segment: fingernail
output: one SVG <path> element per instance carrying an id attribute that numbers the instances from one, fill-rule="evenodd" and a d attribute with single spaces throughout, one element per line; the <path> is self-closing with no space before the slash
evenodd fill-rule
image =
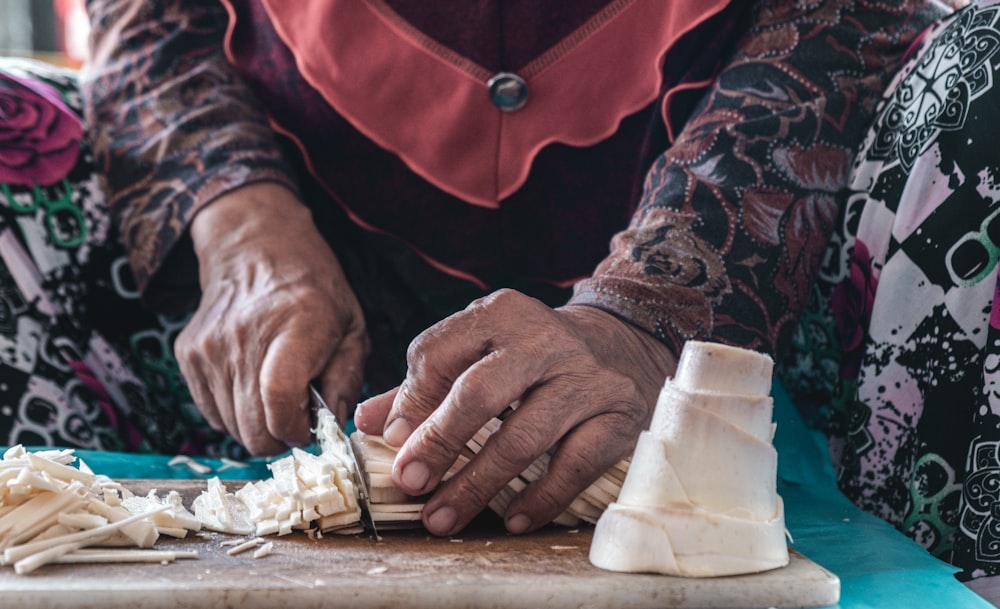
<path id="1" fill-rule="evenodd" d="M 449 533 L 455 525 L 457 519 L 457 515 L 454 509 L 448 506 L 443 506 L 431 514 L 427 520 L 428 527 L 431 532 L 441 535 Z"/>
<path id="2" fill-rule="evenodd" d="M 364 401 L 359 403 L 355 406 L 354 417 L 358 419 L 361 414 L 369 400 Z"/>
<path id="3" fill-rule="evenodd" d="M 532 524 L 530 519 L 523 513 L 521 514 L 517 514 L 507 519 L 506 523 L 506 527 L 509 532 L 515 534 L 520 534 L 528 531 Z"/>
<path id="4" fill-rule="evenodd" d="M 387 426 L 383 433 L 383 438 L 389 445 L 398 447 L 403 445 L 412 432 L 412 427 L 403 419 L 397 418 Z"/>
<path id="5" fill-rule="evenodd" d="M 405 491 L 417 492 L 422 490 L 427 483 L 430 477 L 430 471 L 426 465 L 419 461 L 415 461 L 406 465 L 401 472 L 400 478 Z"/>

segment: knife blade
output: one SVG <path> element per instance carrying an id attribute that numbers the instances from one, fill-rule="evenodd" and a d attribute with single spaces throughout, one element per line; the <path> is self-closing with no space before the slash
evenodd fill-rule
<path id="1" fill-rule="evenodd" d="M 352 462 L 351 473 L 358 492 L 359 504 L 361 508 L 362 524 L 374 539 L 379 539 L 372 513 L 371 496 L 360 468 L 360 463 L 355 454 L 350 440 L 339 425 L 334 425 L 338 440 L 343 443 Z M 320 393 L 314 385 L 310 383 L 309 388 L 311 407 L 314 413 L 321 408 L 333 413 L 328 407 Z"/>

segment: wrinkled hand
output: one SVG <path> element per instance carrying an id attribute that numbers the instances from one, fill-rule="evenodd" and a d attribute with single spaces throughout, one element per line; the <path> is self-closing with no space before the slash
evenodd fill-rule
<path id="1" fill-rule="evenodd" d="M 355 423 L 364 433 L 382 434 L 387 442 L 400 447 L 393 469 L 393 483 L 414 496 L 437 489 L 424 506 L 423 523 L 430 532 L 440 535 L 455 534 L 479 513 L 496 493 L 544 452 L 555 447 L 547 474 L 521 492 L 510 504 L 505 517 L 506 528 L 515 534 L 533 530 L 555 519 L 583 489 L 632 451 L 639 433 L 648 425 L 659 390 L 677 363 L 666 347 L 646 333 L 598 309 L 578 305 L 552 309 L 515 291 L 501 290 L 424 331 L 409 347 L 407 376 L 398 388 L 364 402 L 355 415 Z M 472 461 L 441 485 L 440 481 L 468 440 L 489 420 L 514 403 L 516 407 Z"/>
<path id="2" fill-rule="evenodd" d="M 320 390 L 341 422 L 346 420 L 346 405 L 357 401 L 363 378 L 363 362 L 370 348 L 361 310 L 333 253 L 315 228 L 309 211 L 290 191 L 277 185 L 264 183 L 247 186 L 212 202 L 195 217 L 190 230 L 199 262 L 202 297 L 194 316 L 175 342 L 176 357 L 196 403 L 212 427 L 227 431 L 254 455 L 274 454 L 311 440 L 307 387 L 310 380 L 319 379 Z"/>

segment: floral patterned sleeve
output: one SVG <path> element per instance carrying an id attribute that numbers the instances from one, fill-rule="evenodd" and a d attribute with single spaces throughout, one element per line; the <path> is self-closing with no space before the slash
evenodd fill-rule
<path id="1" fill-rule="evenodd" d="M 82 89 L 85 113 L 96 161 L 106 183 L 112 215 L 125 246 L 139 288 L 148 304 L 157 310 L 172 311 L 191 308 L 197 293 L 197 268 L 185 230 L 197 210 L 225 192 L 254 181 L 276 181 L 295 189 L 292 173 L 259 105 L 225 59 L 222 44 L 228 20 L 221 3 L 178 0 L 139 2 L 127 0 L 88 0 L 86 4 L 92 26 L 92 61 L 85 67 Z"/>
<path id="2" fill-rule="evenodd" d="M 595 306 L 614 313 L 653 333 L 677 354 L 686 339 L 714 340 L 776 354 L 787 345 L 820 266 L 839 206 L 844 204 L 849 168 L 879 97 L 910 45 L 934 18 L 947 14 L 944 5 L 908 0 L 819 0 L 812 2 L 765 0 L 755 7 L 751 27 L 670 148 L 658 158 L 646 176 L 643 195 L 629 227 L 613 239 L 610 253 L 590 278 L 577 285 L 570 303 Z"/>

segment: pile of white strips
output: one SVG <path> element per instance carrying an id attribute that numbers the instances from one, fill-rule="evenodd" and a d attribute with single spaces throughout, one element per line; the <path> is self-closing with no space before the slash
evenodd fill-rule
<path id="1" fill-rule="evenodd" d="M 48 563 L 111 562 L 162 562 L 195 557 L 195 553 L 151 550 L 161 534 L 182 537 L 201 528 L 201 522 L 183 506 L 179 493 L 172 492 L 163 497 L 138 497 L 108 477 L 95 474 L 81 461 L 78 468 L 69 465 L 77 459 L 71 450 L 28 452 L 19 444 L 6 450 L 0 466 L 0 565 L 12 565 L 17 574 L 28 573 Z"/>
<path id="2" fill-rule="evenodd" d="M 197 552 L 152 549 L 162 534 L 180 539 L 201 529 L 257 537 L 228 551 L 231 555 L 259 545 L 255 557 L 266 555 L 268 547 L 259 536 L 284 534 L 300 529 L 314 536 L 327 531 L 349 534 L 362 531 L 357 490 L 353 481 L 355 465 L 348 452 L 347 441 L 331 414 L 322 418 L 317 434 L 321 449 L 319 455 L 299 450 L 269 464 L 273 477 L 246 484 L 235 493 L 229 493 L 218 477 L 209 478 L 206 490 L 191 503 L 193 512 L 184 506 L 180 494 L 173 490 L 161 496 L 153 489 L 146 497 L 133 494 L 121 483 L 95 473 L 69 449 L 29 452 L 19 445 L 6 450 L 0 464 L 0 565 L 12 565 L 17 574 L 28 573 L 48 563 L 117 562 L 168 562 L 180 558 L 197 558 Z"/>

